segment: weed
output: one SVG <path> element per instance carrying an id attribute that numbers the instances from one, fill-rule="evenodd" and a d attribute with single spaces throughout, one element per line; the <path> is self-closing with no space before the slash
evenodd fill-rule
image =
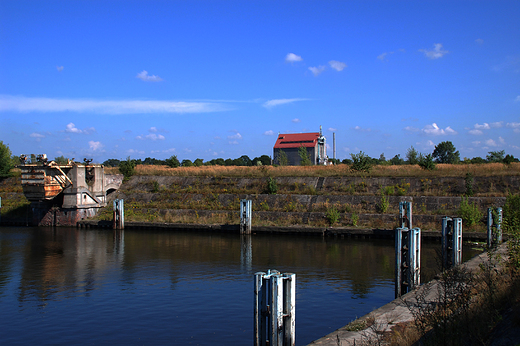
<path id="1" fill-rule="evenodd" d="M 268 177 L 267 180 L 266 189 L 266 193 L 269 194 L 276 194 L 278 190 L 278 186 L 276 180 L 271 177 Z M 262 167 L 264 167 L 263 165 Z"/>
<path id="2" fill-rule="evenodd" d="M 476 203 L 469 204 L 467 196 L 466 198 L 462 197 L 459 210 L 458 209 L 458 214 L 463 220 L 466 226 L 470 227 L 479 223 L 483 216 L 483 213 L 479 209 Z"/>
<path id="3" fill-rule="evenodd" d="M 336 207 L 337 206 L 331 206 L 333 207 L 329 207 L 326 212 L 326 217 L 328 221 L 330 226 L 334 225 L 339 219 L 340 217 L 340 213 Z"/>
<path id="4" fill-rule="evenodd" d="M 158 182 L 154 180 L 153 182 L 152 180 L 152 191 L 153 193 L 157 193 L 159 190 L 159 188 L 160 186 Z"/>
<path id="5" fill-rule="evenodd" d="M 380 202 L 377 209 L 381 213 L 386 213 L 388 209 L 389 205 L 389 200 L 387 196 L 383 193 L 383 190 L 381 190 L 381 193 Z"/>
<path id="6" fill-rule="evenodd" d="M 356 213 L 352 213 L 351 216 L 352 225 L 355 226 L 359 225 L 358 224 L 359 219 L 359 215 Z"/>
<path id="7" fill-rule="evenodd" d="M 468 196 L 473 196 L 474 192 L 473 190 L 474 178 L 472 174 L 473 173 L 468 172 L 466 175 L 465 180 L 465 195 Z"/>

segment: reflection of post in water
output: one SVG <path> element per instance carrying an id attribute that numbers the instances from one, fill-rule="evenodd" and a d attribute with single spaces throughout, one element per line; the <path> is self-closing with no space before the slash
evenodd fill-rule
<path id="1" fill-rule="evenodd" d="M 113 232 L 114 253 L 118 255 L 120 254 L 124 254 L 124 230 L 120 230 L 114 229 Z"/>
<path id="2" fill-rule="evenodd" d="M 244 270 L 250 271 L 252 268 L 252 238 L 251 234 L 242 234 L 240 235 L 241 243 L 241 260 L 240 258 L 241 268 Z"/>

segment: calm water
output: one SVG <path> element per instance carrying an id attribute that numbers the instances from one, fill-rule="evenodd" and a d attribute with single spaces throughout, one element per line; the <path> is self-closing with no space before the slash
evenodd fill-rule
<path id="1" fill-rule="evenodd" d="M 391 301 L 394 294 L 394 243 L 389 240 L 352 240 L 303 236 L 257 235 L 248 238 L 227 234 L 142 231 L 81 230 L 73 228 L 16 228 L 2 227 L 0 231 L 0 343 L 4 345 L 27 344 L 50 345 L 100 345 L 104 344 L 147 345 L 251 345 L 253 338 L 253 277 L 255 272 L 271 269 L 295 273 L 297 281 L 296 312 L 296 344 L 304 345 Z M 423 244 L 423 282 L 434 275 L 438 244 Z M 465 258 L 471 256 L 469 249 L 464 248 Z"/>

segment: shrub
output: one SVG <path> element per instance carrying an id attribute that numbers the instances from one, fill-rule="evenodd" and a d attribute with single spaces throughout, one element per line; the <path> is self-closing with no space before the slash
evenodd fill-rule
<path id="1" fill-rule="evenodd" d="M 356 213 L 352 213 L 351 218 L 352 224 L 353 226 L 357 226 L 359 219 L 359 215 Z"/>
<path id="2" fill-rule="evenodd" d="M 465 180 L 465 195 L 468 196 L 473 196 L 474 192 L 473 190 L 474 178 L 472 174 L 473 173 L 468 172 L 466 175 Z"/>
<path id="3" fill-rule="evenodd" d="M 159 191 L 159 183 L 156 181 L 152 181 L 152 192 L 155 193 Z"/>
<path id="4" fill-rule="evenodd" d="M 469 227 L 479 223 L 483 216 L 483 213 L 479 210 L 477 205 L 475 202 L 471 204 L 468 202 L 468 198 L 463 197 L 458 211 L 458 215 L 462 218 L 464 223 Z"/>
<path id="5" fill-rule="evenodd" d="M 278 190 L 278 186 L 276 180 L 271 177 L 268 177 L 267 179 L 266 192 L 268 194 L 276 194 Z"/>
<path id="6" fill-rule="evenodd" d="M 309 153 L 308 152 L 306 147 L 302 145 L 301 147 L 300 145 L 298 152 L 300 159 L 300 165 L 303 166 L 309 166 L 312 164 Z"/>
<path id="7" fill-rule="evenodd" d="M 425 156 L 422 154 L 420 154 L 419 157 L 418 163 L 421 168 L 425 170 L 431 170 L 435 169 L 435 163 L 431 154 L 429 154 Z"/>
<path id="8" fill-rule="evenodd" d="M 119 169 L 120 173 L 124 175 L 124 180 L 127 181 L 135 172 L 135 162 L 128 157 L 126 161 L 121 161 L 119 165 Z"/>
<path id="9" fill-rule="evenodd" d="M 335 224 L 338 221 L 340 217 L 340 213 L 336 207 L 337 206 L 334 206 L 327 208 L 326 215 L 326 217 L 330 225 L 331 226 Z"/>
<path id="10" fill-rule="evenodd" d="M 514 195 L 510 194 L 507 198 L 503 210 L 503 232 L 509 234 L 510 238 L 508 243 L 509 261 L 511 267 L 517 270 L 520 269 L 520 194 Z"/>
<path id="11" fill-rule="evenodd" d="M 381 190 L 381 195 L 380 202 L 378 206 L 379 212 L 382 213 L 386 213 L 388 209 L 389 205 L 389 200 L 387 196 L 383 193 L 383 190 Z"/>
<path id="12" fill-rule="evenodd" d="M 360 171 L 364 172 L 369 173 L 372 167 L 372 161 L 370 157 L 363 152 L 361 151 L 357 154 L 351 154 L 352 161 L 351 170 L 356 171 Z"/>

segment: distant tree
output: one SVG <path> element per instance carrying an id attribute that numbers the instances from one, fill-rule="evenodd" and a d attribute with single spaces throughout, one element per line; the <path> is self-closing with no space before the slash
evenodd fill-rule
<path id="1" fill-rule="evenodd" d="M 475 157 L 470 160 L 471 165 L 472 164 L 481 164 L 486 163 L 486 160 L 482 159 L 484 158 L 479 157 Z"/>
<path id="2" fill-rule="evenodd" d="M 379 158 L 378 160 L 378 164 L 383 165 L 390 164 L 387 161 L 385 156 L 384 153 L 381 153 Z"/>
<path id="3" fill-rule="evenodd" d="M 440 163 L 455 164 L 460 162 L 460 155 L 451 141 L 445 141 L 438 144 L 435 148 L 433 153 L 433 157 L 436 162 Z"/>
<path id="4" fill-rule="evenodd" d="M 194 161 L 194 165 L 198 167 L 202 166 L 204 164 L 203 159 L 199 158 L 198 158 Z"/>
<path id="5" fill-rule="evenodd" d="M 12 164 L 12 160 L 11 157 L 12 153 L 8 146 L 9 145 L 4 144 L 0 139 L 0 178 L 2 178 L 10 176 L 10 170 L 15 166 Z"/>
<path id="6" fill-rule="evenodd" d="M 312 164 L 312 162 L 309 154 L 306 147 L 302 145 L 299 147 L 298 154 L 300 158 L 300 165 L 303 166 L 308 166 Z"/>
<path id="7" fill-rule="evenodd" d="M 223 158 L 216 158 L 218 159 L 214 159 L 214 163 L 215 165 L 219 165 L 224 166 L 225 164 L 225 162 Z"/>
<path id="8" fill-rule="evenodd" d="M 180 166 L 180 163 L 176 155 L 172 155 L 171 157 L 165 160 L 166 165 L 168 165 L 170 167 L 175 168 Z"/>
<path id="9" fill-rule="evenodd" d="M 350 154 L 352 159 L 352 161 L 351 170 L 356 171 L 370 172 L 373 163 L 371 158 L 363 152 L 361 151 L 357 154 Z"/>
<path id="10" fill-rule="evenodd" d="M 394 156 L 390 161 L 391 164 L 394 165 L 400 165 L 404 164 L 404 160 L 400 158 L 400 154 L 398 154 Z"/>
<path id="11" fill-rule="evenodd" d="M 331 164 L 336 165 L 341 164 L 341 161 L 338 159 L 333 158 L 329 158 L 328 160 Z"/>
<path id="12" fill-rule="evenodd" d="M 230 158 L 229 158 L 225 160 L 224 165 L 227 166 L 233 166 L 234 164 L 233 160 Z"/>
<path id="13" fill-rule="evenodd" d="M 278 156 L 276 162 L 277 160 L 278 165 L 282 166 L 286 166 L 290 163 L 289 162 L 287 155 L 284 150 L 279 150 L 278 152 Z"/>
<path id="14" fill-rule="evenodd" d="M 255 163 L 259 161 L 261 162 L 263 166 L 267 166 L 271 165 L 271 158 L 267 155 L 262 155 L 259 157 L 255 157 L 253 160 Z"/>
<path id="15" fill-rule="evenodd" d="M 194 166 L 194 165 L 192 161 L 188 159 L 185 159 L 181 162 L 181 166 L 184 167 L 190 167 Z"/>
<path id="16" fill-rule="evenodd" d="M 435 162 L 434 162 L 432 154 L 422 155 L 424 154 L 419 154 L 419 156 L 418 163 L 421 168 L 427 170 L 431 170 L 435 169 Z"/>
<path id="17" fill-rule="evenodd" d="M 239 159 L 241 162 L 242 163 L 241 166 L 252 166 L 252 160 L 246 155 L 242 155 Z"/>
<path id="18" fill-rule="evenodd" d="M 63 156 L 58 156 L 60 157 L 55 157 L 54 161 L 58 164 L 63 165 L 69 164 L 68 163 L 68 159 Z"/>
<path id="19" fill-rule="evenodd" d="M 500 150 L 502 151 L 490 151 L 486 157 L 487 162 L 494 163 L 503 162 L 505 153 L 505 150 Z"/>
<path id="20" fill-rule="evenodd" d="M 408 164 L 413 165 L 418 164 L 418 157 L 419 153 L 417 151 L 412 145 L 407 151 L 406 156 L 406 160 Z"/>
<path id="21" fill-rule="evenodd" d="M 147 165 L 164 165 L 165 163 L 165 161 L 153 158 L 147 157 L 142 163 L 142 164 Z"/>
<path id="22" fill-rule="evenodd" d="M 513 162 L 518 162 L 519 160 L 513 156 L 509 154 L 505 156 L 502 162 L 505 164 L 509 165 L 510 164 Z"/>
<path id="23" fill-rule="evenodd" d="M 102 163 L 104 166 L 109 167 L 118 167 L 121 161 L 117 159 L 108 159 Z"/>
<path id="24" fill-rule="evenodd" d="M 343 165 L 344 164 L 348 164 L 348 165 L 352 164 L 352 160 L 350 159 L 346 158 L 341 161 Z"/>
<path id="25" fill-rule="evenodd" d="M 121 161 L 119 165 L 119 170 L 122 175 L 123 173 L 124 179 L 125 181 L 129 179 L 135 172 L 135 167 L 136 165 L 135 160 L 131 160 L 130 155 L 125 161 Z"/>

